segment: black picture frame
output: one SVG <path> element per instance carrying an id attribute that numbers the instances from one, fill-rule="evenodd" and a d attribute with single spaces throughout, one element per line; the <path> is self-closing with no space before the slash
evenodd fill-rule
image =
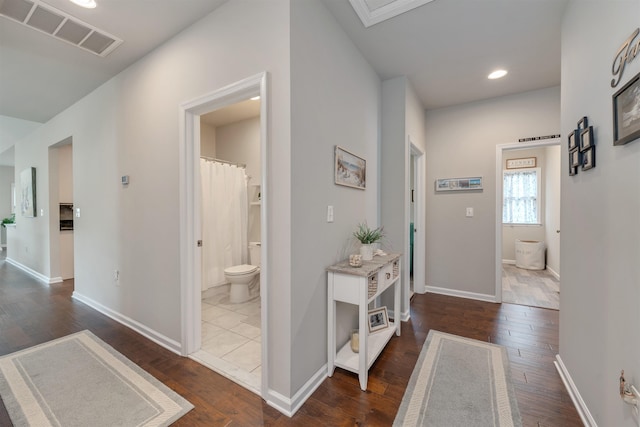
<path id="1" fill-rule="evenodd" d="M 578 129 L 574 129 L 568 136 L 568 147 L 569 151 L 571 151 L 576 148 L 578 147 L 579 134 L 579 130 Z"/>
<path id="2" fill-rule="evenodd" d="M 594 146 L 595 146 L 594 135 L 593 130 L 593 126 L 589 126 L 589 127 L 585 129 L 580 132 L 580 151 L 583 152 Z"/>
<path id="3" fill-rule="evenodd" d="M 569 152 L 569 161 L 570 167 L 577 167 L 581 165 L 582 165 L 582 153 L 579 149 L 575 149 Z"/>
<path id="4" fill-rule="evenodd" d="M 594 168 L 596 165 L 596 153 L 595 146 L 591 146 L 589 149 L 585 150 L 582 154 L 582 170 L 585 171 Z"/>
<path id="5" fill-rule="evenodd" d="M 585 116 L 584 116 L 577 122 L 577 126 L 578 130 L 583 130 L 587 128 L 588 126 L 588 118 Z"/>
<path id="6" fill-rule="evenodd" d="M 640 138 L 640 72 L 632 78 L 619 90 L 612 96 L 613 108 L 613 135 L 614 139 L 613 146 L 623 145 Z"/>

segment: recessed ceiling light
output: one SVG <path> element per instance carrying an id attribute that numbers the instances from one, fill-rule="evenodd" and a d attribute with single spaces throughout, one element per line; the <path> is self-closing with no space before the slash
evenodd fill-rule
<path id="1" fill-rule="evenodd" d="M 85 8 L 89 8 L 91 9 L 96 7 L 97 5 L 96 1 L 94 0 L 69 0 L 74 3 L 76 3 L 75 4 Z"/>
<path id="2" fill-rule="evenodd" d="M 252 100 L 253 100 L 253 101 L 261 99 L 260 98 L 260 96 L 256 96 L 249 99 Z"/>
<path id="3" fill-rule="evenodd" d="M 508 72 L 505 70 L 499 69 L 501 70 L 497 70 L 488 75 L 488 79 L 496 79 L 504 77 Z"/>

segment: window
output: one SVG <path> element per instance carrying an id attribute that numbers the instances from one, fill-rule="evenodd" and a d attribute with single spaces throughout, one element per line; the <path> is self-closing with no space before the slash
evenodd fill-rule
<path id="1" fill-rule="evenodd" d="M 508 224 L 540 224 L 540 168 L 533 169 L 509 170 L 503 172 L 503 223 Z"/>

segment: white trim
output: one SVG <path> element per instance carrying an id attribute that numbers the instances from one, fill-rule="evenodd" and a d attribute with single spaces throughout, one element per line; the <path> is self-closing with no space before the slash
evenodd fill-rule
<path id="1" fill-rule="evenodd" d="M 516 264 L 516 260 L 504 259 L 502 260 L 502 264 L 514 265 Z"/>
<path id="2" fill-rule="evenodd" d="M 426 209 L 425 202 L 426 197 L 425 184 L 425 157 L 423 152 L 411 142 L 411 137 L 409 136 L 407 142 L 409 150 L 409 162 L 414 155 L 414 226 L 417 231 L 414 235 L 414 258 L 413 266 L 414 292 L 421 294 L 426 293 L 425 260 L 426 243 L 425 228 L 425 213 Z M 406 273 L 407 289 L 409 289 L 410 273 L 408 261 L 406 264 Z M 407 191 L 407 205 L 410 206 L 409 194 L 411 189 L 409 180 L 406 185 Z M 404 257 L 408 260 L 410 252 L 410 242 L 407 238 L 406 256 Z M 405 226 L 405 230 L 408 230 L 410 225 L 410 217 L 408 215 Z M 402 309 L 409 313 L 408 305 Z M 407 173 L 410 174 L 410 164 Z M 405 321 L 403 312 L 403 321 Z"/>
<path id="3" fill-rule="evenodd" d="M 401 311 L 400 316 L 400 320 L 404 322 L 410 320 L 410 309 L 409 309 L 405 311 Z M 394 319 L 395 322 L 395 315 L 394 310 L 388 310 L 388 315 L 389 319 Z"/>
<path id="4" fill-rule="evenodd" d="M 352 6 L 366 28 L 411 10 L 434 0 L 394 0 L 382 7 L 372 10 L 370 9 L 365 0 L 349 0 Z"/>
<path id="5" fill-rule="evenodd" d="M 546 266 L 546 270 L 550 273 L 558 280 L 560 280 L 560 276 L 559 273 L 554 270 L 547 265 Z"/>
<path id="6" fill-rule="evenodd" d="M 557 354 L 554 364 L 568 392 L 585 427 L 597 427 L 597 424 L 591 414 L 587 407 L 570 375 L 559 354 Z"/>
<path id="7" fill-rule="evenodd" d="M 276 409 L 289 417 L 293 416 L 322 383 L 327 377 L 328 367 L 325 363 L 294 395 L 291 399 L 271 389 L 270 388 L 263 397 L 268 405 Z"/>
<path id="8" fill-rule="evenodd" d="M 11 258 L 6 258 L 5 261 L 10 264 L 18 268 L 24 272 L 30 275 L 36 279 L 46 284 L 51 284 L 60 283 L 64 280 L 60 277 L 51 278 L 40 273 L 18 262 Z"/>
<path id="9" fill-rule="evenodd" d="M 505 150 L 529 148 L 535 148 L 558 145 L 562 144 L 560 138 L 554 138 L 552 139 L 536 141 L 533 143 L 518 143 L 500 144 L 496 145 L 496 166 L 495 213 L 495 281 L 495 302 L 502 302 L 502 231 L 502 205 L 503 183 L 502 179 L 503 167 L 503 154 Z"/>
<path id="10" fill-rule="evenodd" d="M 497 302 L 495 297 L 492 295 L 463 291 L 440 287 L 432 286 L 426 286 L 426 292 L 469 299 L 470 299 L 488 302 Z"/>
<path id="11" fill-rule="evenodd" d="M 201 278 L 200 259 L 201 251 L 196 242 L 201 238 L 199 195 L 200 178 L 197 172 L 200 153 L 199 134 L 200 115 L 219 108 L 260 95 L 261 99 L 260 133 L 261 137 L 261 269 L 260 281 L 262 336 L 262 366 L 268 366 L 268 330 L 268 297 L 269 238 L 268 217 L 269 199 L 268 160 L 269 156 L 268 121 L 268 72 L 262 72 L 179 105 L 180 187 L 180 228 L 181 310 L 182 328 L 181 332 L 182 354 L 188 355 L 200 349 L 201 341 L 201 295 L 200 288 Z M 268 384 L 268 369 L 262 369 L 261 393 L 265 396 Z"/>
<path id="12" fill-rule="evenodd" d="M 152 329 L 126 316 L 103 305 L 92 299 L 74 291 L 72 294 L 72 298 L 81 302 L 116 321 L 121 324 L 135 331 L 159 345 L 181 356 L 181 347 L 180 343 L 163 335 Z"/>

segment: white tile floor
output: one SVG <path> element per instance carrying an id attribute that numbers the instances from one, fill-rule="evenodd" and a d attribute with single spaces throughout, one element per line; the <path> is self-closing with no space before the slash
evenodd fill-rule
<path id="1" fill-rule="evenodd" d="M 260 395 L 261 375 L 261 309 L 259 296 L 247 302 L 239 304 L 233 304 L 229 303 L 227 291 L 211 296 L 206 296 L 202 301 L 202 341 L 201 350 L 191 355 L 194 359 Z"/>

